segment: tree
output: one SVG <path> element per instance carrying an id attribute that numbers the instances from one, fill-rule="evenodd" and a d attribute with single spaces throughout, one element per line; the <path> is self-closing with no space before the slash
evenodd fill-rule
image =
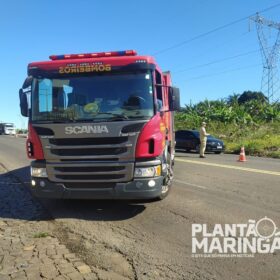
<path id="1" fill-rule="evenodd" d="M 226 100 L 227 104 L 231 106 L 239 105 L 238 104 L 238 100 L 240 96 L 240 94 L 233 93 L 233 94 L 229 96 Z"/>
<path id="2" fill-rule="evenodd" d="M 239 104 L 243 104 L 248 102 L 252 100 L 256 100 L 262 103 L 268 103 L 268 99 L 267 98 L 262 92 L 250 91 L 245 91 L 239 96 L 238 101 Z"/>

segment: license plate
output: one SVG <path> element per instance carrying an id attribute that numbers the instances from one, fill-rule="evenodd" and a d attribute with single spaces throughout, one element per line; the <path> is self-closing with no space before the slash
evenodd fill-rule
<path id="1" fill-rule="evenodd" d="M 222 149 L 222 146 L 217 146 L 217 149 Z"/>

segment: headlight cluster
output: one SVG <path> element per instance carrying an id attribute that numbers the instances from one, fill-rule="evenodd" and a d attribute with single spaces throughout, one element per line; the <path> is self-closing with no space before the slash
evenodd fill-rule
<path id="1" fill-rule="evenodd" d="M 156 165 L 158 166 L 148 167 L 137 167 L 135 168 L 134 177 L 156 177 L 161 175 L 161 165 Z"/>
<path id="2" fill-rule="evenodd" d="M 43 168 L 31 167 L 31 176 L 34 177 L 46 177 L 44 178 L 48 177 L 47 173 L 46 168 Z"/>

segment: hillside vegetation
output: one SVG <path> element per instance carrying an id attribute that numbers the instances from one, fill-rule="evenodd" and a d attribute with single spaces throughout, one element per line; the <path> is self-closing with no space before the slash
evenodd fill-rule
<path id="1" fill-rule="evenodd" d="M 261 156 L 266 156 L 280 158 L 280 102 L 269 103 L 263 94 L 259 92 L 247 91 L 240 95 L 236 94 L 230 96 L 226 99 L 213 101 L 206 100 L 197 104 L 191 104 L 187 105 L 179 112 L 175 116 L 175 123 L 176 129 L 198 129 L 202 121 L 207 121 L 207 132 L 219 138 L 223 139 L 226 145 L 226 153 L 239 153 L 241 146 L 245 146 L 246 154 Z"/>

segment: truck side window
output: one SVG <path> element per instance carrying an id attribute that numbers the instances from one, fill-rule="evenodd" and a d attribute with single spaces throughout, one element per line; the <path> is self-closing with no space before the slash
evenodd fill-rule
<path id="1" fill-rule="evenodd" d="M 157 98 L 157 109 L 159 112 L 162 107 L 163 105 L 163 93 L 162 88 L 161 86 L 157 86 L 156 88 Z M 162 84 L 162 80 L 161 75 L 156 69 L 155 74 L 156 80 L 156 84 Z"/>

